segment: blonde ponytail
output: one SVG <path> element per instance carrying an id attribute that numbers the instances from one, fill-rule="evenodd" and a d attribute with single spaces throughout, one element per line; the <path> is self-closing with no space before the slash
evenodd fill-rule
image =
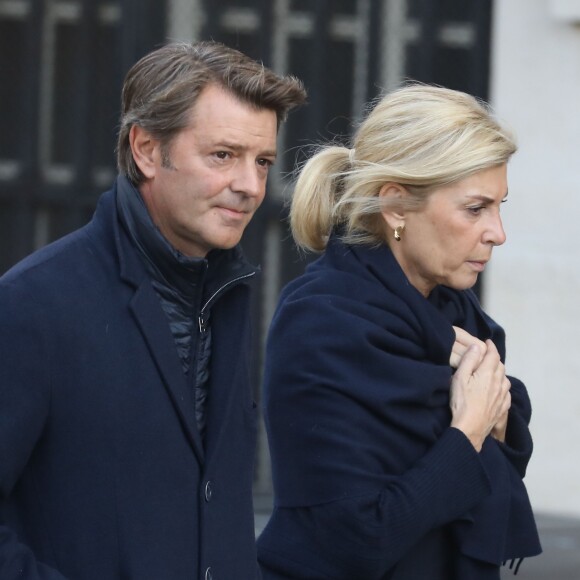
<path id="1" fill-rule="evenodd" d="M 344 175 L 350 167 L 349 149 L 341 146 L 329 146 L 322 149 L 306 162 L 302 168 L 294 189 L 290 210 L 290 223 L 293 236 L 297 245 L 303 249 L 320 252 L 325 249 L 330 233 L 335 224 L 335 208 L 337 200 L 342 192 Z"/>

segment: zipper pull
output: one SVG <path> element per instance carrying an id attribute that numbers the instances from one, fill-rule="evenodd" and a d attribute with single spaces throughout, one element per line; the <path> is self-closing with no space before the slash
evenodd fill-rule
<path id="1" fill-rule="evenodd" d="M 200 335 L 204 333 L 206 329 L 205 322 L 202 315 L 201 314 L 198 318 L 198 323 Z"/>

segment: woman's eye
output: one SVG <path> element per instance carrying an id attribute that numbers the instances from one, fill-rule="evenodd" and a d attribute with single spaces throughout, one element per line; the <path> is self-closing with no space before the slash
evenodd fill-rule
<path id="1" fill-rule="evenodd" d="M 471 207 L 467 208 L 469 212 L 473 215 L 479 215 L 484 208 L 482 207 L 484 206 L 477 206 L 475 207 Z"/>

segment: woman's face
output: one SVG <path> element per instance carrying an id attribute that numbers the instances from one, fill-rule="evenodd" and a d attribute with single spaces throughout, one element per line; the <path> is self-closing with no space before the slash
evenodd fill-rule
<path id="1" fill-rule="evenodd" d="M 500 205 L 507 197 L 507 171 L 506 164 L 481 171 L 451 185 L 436 189 L 429 197 L 424 207 L 419 211 L 405 212 L 402 221 L 406 225 L 399 242 L 392 238 L 390 245 L 396 258 L 409 280 L 424 296 L 428 296 L 432 289 L 439 284 L 460 290 L 472 287 L 490 259 L 493 247 L 504 243 L 506 238 L 500 215 Z"/>

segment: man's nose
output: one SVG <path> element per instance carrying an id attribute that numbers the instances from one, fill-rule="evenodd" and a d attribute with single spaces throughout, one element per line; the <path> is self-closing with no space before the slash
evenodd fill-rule
<path id="1" fill-rule="evenodd" d="M 256 161 L 239 161 L 235 170 L 231 185 L 232 191 L 243 194 L 250 197 L 258 197 L 264 195 L 266 183 L 266 177 L 261 173 Z"/>

